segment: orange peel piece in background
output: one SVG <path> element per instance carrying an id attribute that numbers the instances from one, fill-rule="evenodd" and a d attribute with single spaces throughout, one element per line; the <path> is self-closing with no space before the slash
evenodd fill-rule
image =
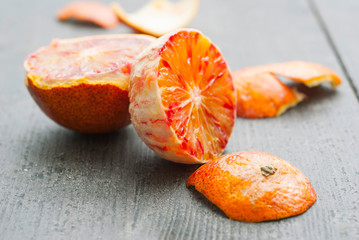
<path id="1" fill-rule="evenodd" d="M 204 163 L 219 156 L 223 151 L 232 132 L 236 116 L 236 94 L 233 79 L 225 60 L 217 47 L 205 36 L 197 30 L 189 29 L 181 29 L 161 37 L 140 54 L 133 66 L 129 85 L 130 111 L 132 123 L 144 143 L 157 154 L 165 159 L 176 162 L 190 164 Z"/>
<path id="2" fill-rule="evenodd" d="M 104 4 L 100 2 L 84 1 L 79 1 L 77 2 L 73 2 L 69 4 L 59 11 L 58 15 L 58 19 L 62 21 L 69 20 L 67 19 L 73 18 L 80 21 L 84 21 L 91 22 L 97 25 L 108 29 L 113 28 L 120 22 L 116 15 L 111 8 L 111 7 Z"/>
<path id="3" fill-rule="evenodd" d="M 237 115 L 241 117 L 252 118 L 274 117 L 284 113 L 287 109 L 296 105 L 305 98 L 304 94 L 288 87 L 279 80 L 276 75 L 285 77 L 304 84 L 309 87 L 314 87 L 326 82 L 330 83 L 334 90 L 341 82 L 340 77 L 332 70 L 322 65 L 314 63 L 298 61 L 280 63 L 256 66 L 243 69 L 234 73 L 234 79 L 237 91 Z"/>
<path id="4" fill-rule="evenodd" d="M 187 26 L 197 13 L 199 6 L 200 0 L 183 0 L 175 2 L 171 2 L 166 0 L 153 0 L 135 12 L 131 13 L 127 13 L 119 4 L 115 3 L 112 4 L 112 8 L 119 18 L 128 25 L 138 31 L 158 37 L 173 31 L 179 28 Z"/>
<path id="5" fill-rule="evenodd" d="M 303 213 L 315 203 L 316 199 L 316 194 L 308 178 L 299 170 L 286 161 L 268 153 L 257 151 L 245 151 L 243 152 L 233 153 L 222 156 L 202 166 L 193 173 L 189 178 L 187 182 L 187 187 L 192 186 L 223 211 L 230 219 L 247 222 L 259 222 L 279 219 L 294 216 Z"/>

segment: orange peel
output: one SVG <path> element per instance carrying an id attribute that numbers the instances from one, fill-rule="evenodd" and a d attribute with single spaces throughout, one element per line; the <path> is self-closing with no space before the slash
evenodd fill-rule
<path id="1" fill-rule="evenodd" d="M 280 81 L 275 75 L 268 73 L 264 73 L 252 76 L 243 76 L 237 72 L 233 74 L 236 83 L 237 99 L 237 115 L 242 117 L 251 118 L 273 117 L 278 116 L 285 112 L 288 108 L 293 107 L 304 99 L 305 95 L 299 92 L 295 89 L 291 89 Z"/>
<path id="2" fill-rule="evenodd" d="M 153 0 L 135 12 L 131 13 L 127 13 L 118 3 L 114 3 L 111 5 L 114 11 L 121 20 L 128 25 L 138 31 L 158 37 L 173 31 L 179 28 L 187 26 L 197 13 L 199 6 L 200 0 L 183 0 L 176 2 L 172 2 L 165 0 Z"/>
<path id="3" fill-rule="evenodd" d="M 80 21 L 84 21 L 91 22 L 97 25 L 107 29 L 114 28 L 119 22 L 119 20 L 115 14 L 110 7 L 100 2 L 84 1 L 80 1 L 76 2 L 72 2 L 59 11 L 57 16 L 59 20 L 64 21 L 73 18 Z"/>
<path id="4" fill-rule="evenodd" d="M 332 70 L 322 65 L 314 63 L 299 61 L 288 62 L 264 65 L 256 66 L 243 69 L 238 71 L 233 74 L 237 92 L 237 115 L 241 117 L 252 118 L 274 117 L 280 115 L 290 108 L 295 106 L 305 98 L 304 94 L 288 87 L 279 80 L 276 75 L 285 77 L 304 84 L 308 87 L 314 87 L 326 82 L 330 83 L 334 90 L 341 82 L 340 77 Z"/>
<path id="5" fill-rule="evenodd" d="M 236 98 L 235 89 L 231 73 L 222 55 L 216 46 L 205 36 L 197 30 L 189 29 L 182 29 L 163 36 L 157 40 L 143 52 L 139 56 L 133 66 L 130 81 L 129 91 L 131 120 L 138 134 L 147 146 L 160 156 L 171 161 L 188 164 L 203 163 L 219 156 L 223 151 L 233 130 L 236 114 Z"/>
<path id="6" fill-rule="evenodd" d="M 222 156 L 202 166 L 193 173 L 189 178 L 187 182 L 187 187 L 192 186 L 201 193 L 210 201 L 220 208 L 230 219 L 247 222 L 259 222 L 279 219 L 294 216 L 303 213 L 315 203 L 316 199 L 316 194 L 308 178 L 299 170 L 286 161 L 268 153 L 257 151 L 245 151 L 243 152 L 233 153 Z"/>
<path id="7" fill-rule="evenodd" d="M 60 125 L 76 131 L 88 133 L 101 133 L 114 131 L 126 126 L 130 123 L 128 91 L 129 80 L 133 62 L 136 56 L 156 38 L 150 36 L 134 34 L 119 34 L 117 35 L 107 35 L 93 36 L 71 39 L 54 40 L 49 46 L 42 47 L 28 56 L 24 64 L 26 72 L 25 83 L 31 95 L 44 113 Z"/>

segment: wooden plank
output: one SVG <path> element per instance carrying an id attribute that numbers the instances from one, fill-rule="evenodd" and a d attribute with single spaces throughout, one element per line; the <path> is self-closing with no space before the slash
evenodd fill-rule
<path id="1" fill-rule="evenodd" d="M 279 118 L 258 120 L 238 119 L 226 152 L 234 152 L 242 150 L 260 150 L 269 152 L 289 161 L 303 171 L 312 182 L 318 196 L 318 201 L 309 211 L 297 217 L 265 223 L 244 223 L 228 220 L 224 214 L 197 192 L 185 188 L 186 178 L 199 166 L 189 166 L 171 163 L 157 157 L 140 141 L 132 127 L 110 134 L 94 136 L 75 133 L 60 127 L 48 119 L 38 108 L 28 94 L 23 83 L 24 74 L 22 63 L 26 55 L 40 46 L 46 44 L 54 37 L 69 37 L 131 31 L 127 26 L 108 31 L 85 24 L 72 24 L 56 22 L 53 14 L 66 2 L 36 0 L 32 1 L 7 1 L 0 10 L 0 106 L 1 110 L 0 123 L 0 239 L 242 239 L 358 239 L 358 186 L 359 178 L 358 165 L 359 107 L 346 78 L 336 93 L 325 87 L 312 89 L 300 88 L 309 96 L 308 100 Z M 233 70 L 252 65 L 297 59 L 322 63 L 343 74 L 336 58 L 307 3 L 301 0 L 291 1 L 280 0 L 228 1 L 224 5 L 222 1 L 209 0 L 202 3 L 199 14 L 191 25 L 209 36 L 221 49 Z M 134 10 L 142 1 L 127 1 L 123 3 Z"/>
<path id="2" fill-rule="evenodd" d="M 354 93 L 359 101 L 359 72 L 358 67 L 359 62 L 358 58 L 359 50 L 358 44 L 359 38 L 359 30 L 356 26 L 359 21 L 359 2 L 354 0 L 334 1 L 336 0 L 310 0 L 310 5 L 320 24 L 322 30 L 326 36 L 329 43 L 337 56 L 337 58 L 342 66 L 342 68 L 349 81 Z"/>

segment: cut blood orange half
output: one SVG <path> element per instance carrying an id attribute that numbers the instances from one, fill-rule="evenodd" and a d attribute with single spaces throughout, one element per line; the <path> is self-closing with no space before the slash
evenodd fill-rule
<path id="1" fill-rule="evenodd" d="M 130 123 L 128 108 L 128 84 L 133 61 L 137 55 L 156 38 L 145 35 L 111 35 L 95 36 L 72 39 L 55 40 L 48 46 L 41 48 L 27 58 L 25 62 L 26 78 L 26 85 L 30 93 L 39 106 L 48 116 L 61 125 L 73 130 L 90 133 L 100 133 L 113 131 L 122 128 Z"/>
<path id="2" fill-rule="evenodd" d="M 231 74 L 223 57 L 216 46 L 206 37 L 196 30 L 182 29 L 164 36 L 160 38 L 141 54 L 134 65 L 130 81 L 130 110 L 132 122 L 138 134 L 147 145 L 160 156 L 168 160 L 190 164 L 206 162 L 220 155 L 225 148 L 232 131 L 236 115 L 236 100 L 235 89 Z"/>

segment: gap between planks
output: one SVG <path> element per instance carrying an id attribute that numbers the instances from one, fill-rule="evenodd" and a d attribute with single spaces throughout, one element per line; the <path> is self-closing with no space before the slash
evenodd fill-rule
<path id="1" fill-rule="evenodd" d="M 347 79 L 352 90 L 355 96 L 358 103 L 359 103 L 359 92 L 357 88 L 354 83 L 354 82 L 346 67 L 337 47 L 334 41 L 322 16 L 321 15 L 319 10 L 315 2 L 315 0 L 307 0 L 309 7 L 313 14 L 318 24 L 324 35 L 340 66 L 344 74 Z"/>

